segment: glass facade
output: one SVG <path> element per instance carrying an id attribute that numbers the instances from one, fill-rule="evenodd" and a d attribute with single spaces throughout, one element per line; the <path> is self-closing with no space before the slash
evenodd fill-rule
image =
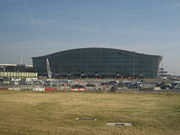
<path id="1" fill-rule="evenodd" d="M 162 57 L 157 55 L 150 55 L 142 54 L 134 52 L 126 51 L 117 49 L 103 48 L 81 48 L 79 49 L 73 49 L 59 52 L 43 56 L 37 57 L 33 57 L 33 65 L 36 70 L 39 74 L 41 76 L 47 76 L 47 72 L 46 59 L 48 59 L 50 64 L 52 75 L 57 77 L 70 75 L 75 77 L 83 75 L 85 76 L 92 77 L 98 75 L 96 76 L 107 77 L 112 77 L 117 75 L 120 76 L 127 76 L 125 77 L 132 76 L 130 77 L 141 75 L 148 78 L 155 78 L 157 75 L 157 73 L 160 61 L 161 61 Z"/>

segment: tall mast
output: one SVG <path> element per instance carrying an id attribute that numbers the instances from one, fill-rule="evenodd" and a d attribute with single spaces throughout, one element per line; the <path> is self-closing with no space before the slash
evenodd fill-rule
<path id="1" fill-rule="evenodd" d="M 48 78 L 51 79 L 52 77 L 52 73 L 50 67 L 49 61 L 50 60 L 46 59 L 46 63 L 47 69 Z"/>

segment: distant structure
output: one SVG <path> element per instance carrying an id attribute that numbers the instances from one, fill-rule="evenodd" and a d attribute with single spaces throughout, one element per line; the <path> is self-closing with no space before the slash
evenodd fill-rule
<path id="1" fill-rule="evenodd" d="M 169 77 L 167 76 L 171 76 L 166 73 L 169 73 L 165 70 L 163 69 L 165 68 L 159 68 L 158 71 L 157 76 L 158 78 L 162 78 L 165 79 Z"/>
<path id="2" fill-rule="evenodd" d="M 159 64 L 162 59 L 162 57 L 158 55 L 150 55 L 138 53 L 135 52 L 116 49 L 106 48 L 98 48 L 92 47 L 94 48 L 84 48 L 72 49 L 58 52 L 50 54 L 43 56 L 36 57 L 32 57 L 33 62 L 33 66 L 38 73 L 39 76 L 48 76 L 46 59 L 48 59 L 53 79 L 54 78 L 61 78 L 68 77 L 77 78 L 86 77 L 91 78 L 98 77 L 103 78 L 126 77 L 139 77 L 139 76 L 147 78 L 153 78 L 157 77 L 157 73 L 159 66 Z"/>
<path id="3" fill-rule="evenodd" d="M 5 79 L 5 80 L 9 79 L 7 80 L 15 79 L 20 78 L 18 79 L 32 78 L 36 78 L 37 76 L 37 72 L 35 72 L 35 71 L 32 66 L 33 65 L 29 65 L 15 64 L 0 64 L 0 79 Z"/>

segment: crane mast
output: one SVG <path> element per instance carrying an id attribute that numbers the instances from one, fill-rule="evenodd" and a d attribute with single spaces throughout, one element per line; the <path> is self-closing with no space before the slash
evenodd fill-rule
<path id="1" fill-rule="evenodd" d="M 48 78 L 51 79 L 52 77 L 52 73 L 50 67 L 49 61 L 50 60 L 46 59 L 46 63 L 47 69 Z"/>

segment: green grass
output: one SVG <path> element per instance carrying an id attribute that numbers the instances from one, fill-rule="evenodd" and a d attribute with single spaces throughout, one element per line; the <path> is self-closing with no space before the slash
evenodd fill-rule
<path id="1" fill-rule="evenodd" d="M 132 92 L 128 93 L 82 93 L 84 92 L 76 93 L 70 92 L 50 93 L 19 91 L 0 91 L 0 135 L 102 135 L 172 135 L 180 135 L 180 94 L 174 93 L 145 94 Z M 134 125 L 131 127 L 109 127 L 105 124 L 108 122 L 129 122 Z M 74 119 L 78 117 L 85 118 L 96 118 L 98 121 L 76 120 Z"/>

